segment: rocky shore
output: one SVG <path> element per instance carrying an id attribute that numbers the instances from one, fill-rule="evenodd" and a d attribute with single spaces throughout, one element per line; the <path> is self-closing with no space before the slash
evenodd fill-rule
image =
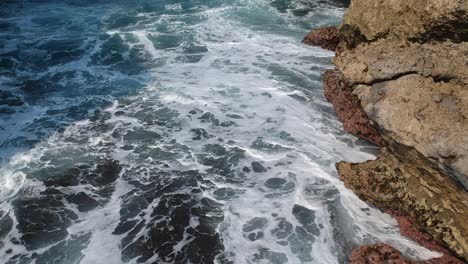
<path id="1" fill-rule="evenodd" d="M 468 261 L 468 51 L 468 0 L 398 0 L 392 1 L 352 0 L 341 26 L 314 30 L 304 39 L 304 43 L 336 51 L 335 68 L 324 73 L 324 91 L 326 99 L 335 107 L 337 115 L 345 130 L 380 147 L 381 151 L 376 160 L 355 164 L 344 161 L 336 165 L 341 180 L 362 199 L 397 218 L 402 234 L 428 248 L 441 252 L 443 257 L 423 262 L 416 262 L 404 258 L 400 252 L 384 244 L 366 245 L 356 249 L 350 258 L 350 263 L 463 263 Z"/>

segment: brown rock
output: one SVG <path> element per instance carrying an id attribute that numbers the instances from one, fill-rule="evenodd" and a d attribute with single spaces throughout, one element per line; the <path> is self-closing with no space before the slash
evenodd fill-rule
<path id="1" fill-rule="evenodd" d="M 432 259 L 425 261 L 412 261 L 406 258 L 397 250 L 390 246 L 386 244 L 375 244 L 373 245 L 367 245 L 361 246 L 353 250 L 350 259 L 350 264 L 463 264 L 463 262 L 457 259 L 450 256 L 445 255 L 439 258 Z"/>
<path id="2" fill-rule="evenodd" d="M 361 246 L 353 250 L 350 259 L 350 264 L 386 264 L 384 263 L 393 264 L 410 264 L 411 262 L 405 259 L 401 253 L 397 250 L 386 244 L 376 244 L 374 245 L 369 245 Z"/>
<path id="3" fill-rule="evenodd" d="M 353 0 L 345 16 L 344 23 L 356 28 L 370 41 L 388 37 L 423 41 L 432 40 L 440 40 L 449 39 L 455 42 L 468 41 L 468 1 L 464 0 L 397 0 L 387 1 L 365 0 Z"/>
<path id="4" fill-rule="evenodd" d="M 468 85 L 451 83 L 437 82 L 431 77 L 427 78 L 417 74 L 410 74 L 394 80 L 376 83 L 371 86 L 361 85 L 355 87 L 354 93 L 358 96 L 368 117 L 382 129 L 384 135 L 399 144 L 412 147 L 429 159 L 464 186 L 468 190 Z"/>
<path id="5" fill-rule="evenodd" d="M 340 42 L 340 34 L 338 28 L 336 27 L 330 26 L 332 27 L 326 27 L 318 29 L 312 31 L 304 38 L 302 42 L 305 44 L 309 45 L 318 46 L 324 49 L 327 49 L 333 51 L 335 50 Z"/>
<path id="6" fill-rule="evenodd" d="M 423 262 L 413 262 L 402 257 L 400 253 L 385 245 L 362 248 L 353 253 L 352 263 L 462 263 L 450 255 L 451 253 L 468 261 L 468 166 L 468 0 L 353 0 L 348 11 L 336 37 L 331 38 L 327 30 L 311 32 L 307 38 L 309 42 L 323 46 L 329 43 L 323 38 L 336 39 L 337 46 L 331 46 L 336 52 L 335 64 L 338 70 L 325 72 L 324 89 L 327 100 L 334 105 L 339 119 L 347 131 L 378 145 L 386 145 L 377 160 L 360 164 L 340 163 L 336 165 L 341 180 L 361 198 L 396 216 L 403 235 L 410 237 L 424 246 L 445 253 L 443 257 Z"/>
<path id="7" fill-rule="evenodd" d="M 423 44 L 397 40 L 382 39 L 374 42 L 360 45 L 353 49 L 348 49 L 341 51 L 334 61 L 340 71 L 349 79 L 352 84 L 369 84 L 396 79 L 399 77 L 410 74 L 417 74 L 426 77 L 431 77 L 440 81 L 456 83 L 468 83 L 468 43 L 455 44 L 451 42 L 429 43 Z"/>
<path id="8" fill-rule="evenodd" d="M 409 162 L 400 160 L 384 147 L 376 160 L 358 164 L 343 162 L 337 163 L 337 169 L 341 180 L 345 183 L 346 187 L 351 189 L 362 199 L 369 202 L 382 210 L 395 212 L 413 219 L 419 230 L 423 230 L 441 245 L 447 248 L 461 258 L 468 259 L 468 212 L 468 194 L 446 178 L 443 174 L 432 168 L 422 159 L 418 161 L 413 160 Z"/>
<path id="9" fill-rule="evenodd" d="M 357 96 L 353 94 L 352 88 L 348 84 L 343 75 L 338 70 L 327 70 L 324 74 L 324 93 L 326 98 L 335 108 L 338 118 L 343 124 L 344 129 L 350 133 L 367 140 L 379 146 L 385 145 L 385 143 L 377 130 L 368 118 L 366 114 L 363 110 L 360 102 Z"/>

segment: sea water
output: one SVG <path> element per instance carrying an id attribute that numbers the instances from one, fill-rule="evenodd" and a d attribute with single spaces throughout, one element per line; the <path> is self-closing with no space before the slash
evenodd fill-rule
<path id="1" fill-rule="evenodd" d="M 361 244 L 387 242 L 415 258 L 429 258 L 437 255 L 400 236 L 394 219 L 361 201 L 339 181 L 334 164 L 342 160 L 357 162 L 375 158 L 376 149 L 344 132 L 331 107 L 324 99 L 320 73 L 331 67 L 332 52 L 301 44 L 301 40 L 310 29 L 339 23 L 345 10 L 338 2 L 323 0 L 130 0 L 126 1 L 92 0 L 20 0 L 0 2 L 0 263 L 241 263 L 346 263 L 352 249 Z"/>

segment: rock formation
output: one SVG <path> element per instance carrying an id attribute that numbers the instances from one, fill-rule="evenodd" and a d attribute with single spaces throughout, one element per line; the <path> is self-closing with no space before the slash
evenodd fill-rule
<path id="1" fill-rule="evenodd" d="M 384 263 L 395 264 L 438 264 L 442 263 L 451 264 L 457 264 L 462 262 L 451 256 L 445 255 L 441 257 L 424 261 L 412 261 L 406 258 L 397 250 L 386 244 L 376 244 L 374 245 L 368 245 L 359 247 L 354 250 L 353 251 L 350 258 L 350 264 L 380 264 Z"/>
<path id="2" fill-rule="evenodd" d="M 337 164 L 338 174 L 347 187 L 355 191 L 358 196 L 383 210 L 408 221 L 399 221 L 402 232 L 423 245 L 442 252 L 446 255 L 435 263 L 457 263 L 449 254 L 468 261 L 468 47 L 468 0 L 394 0 L 390 1 L 352 0 L 341 26 L 313 31 L 304 39 L 305 43 L 337 51 L 334 63 L 337 69 L 324 73 L 324 89 L 327 100 L 334 105 L 339 119 L 347 131 L 382 147 L 380 155 L 376 160 L 358 164 L 343 162 Z M 399 252 L 385 246 L 380 245 L 357 249 L 354 258 L 372 256 L 365 261 L 352 263 L 386 263 L 386 256 L 402 256 Z M 402 258 L 400 262 L 396 261 L 391 263 L 414 263 Z M 384 260 L 375 262 L 369 260 L 380 258 Z"/>

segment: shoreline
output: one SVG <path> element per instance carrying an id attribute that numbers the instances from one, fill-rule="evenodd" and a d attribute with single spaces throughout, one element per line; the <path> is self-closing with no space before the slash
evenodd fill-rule
<path id="1" fill-rule="evenodd" d="M 468 137 L 463 133 L 468 126 L 466 118 L 468 110 L 468 70 L 466 66 L 468 59 L 467 28 L 463 27 L 468 21 L 468 7 L 460 0 L 453 0 L 445 5 L 436 0 L 427 1 L 425 8 L 418 6 L 416 1 L 381 3 L 353 0 L 340 26 L 322 28 L 311 31 L 303 40 L 305 44 L 318 46 L 335 52 L 335 69 L 326 71 L 323 76 L 325 97 L 334 107 L 339 120 L 346 131 L 381 148 L 376 160 L 355 164 L 344 161 L 336 165 L 341 180 L 363 200 L 392 215 L 397 219 L 402 234 L 429 249 L 441 252 L 442 257 L 425 261 L 413 261 L 406 259 L 400 252 L 385 244 L 364 245 L 355 249 L 350 257 L 350 263 L 386 263 L 391 260 L 395 263 L 465 263 L 468 259 L 468 224 L 464 220 L 468 219 L 468 169 L 466 165 L 468 157 Z M 426 9 L 437 8 L 434 12 L 427 14 Z"/>

